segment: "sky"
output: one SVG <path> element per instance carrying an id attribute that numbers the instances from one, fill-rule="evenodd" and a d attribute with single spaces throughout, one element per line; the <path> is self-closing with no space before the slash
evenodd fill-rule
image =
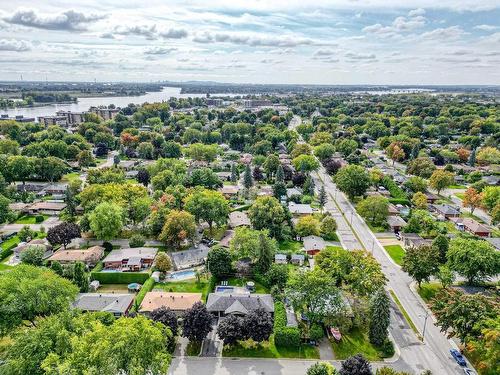
<path id="1" fill-rule="evenodd" d="M 477 84 L 500 85 L 500 0 L 278 0 L 162 0 L 137 1 L 127 0 L 48 0 L 0 1 L 0 80 L 24 80 L 91 81 L 139 81 L 143 82 L 196 80 L 241 83 L 348 84 L 388 84 L 419 85 Z"/>

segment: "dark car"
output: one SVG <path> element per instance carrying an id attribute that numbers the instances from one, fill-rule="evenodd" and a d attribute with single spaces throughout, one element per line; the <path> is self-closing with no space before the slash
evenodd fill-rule
<path id="1" fill-rule="evenodd" d="M 460 352 L 459 351 L 455 349 L 451 349 L 450 352 L 452 356 L 455 360 L 460 366 L 466 366 L 466 362 L 464 358 Z"/>

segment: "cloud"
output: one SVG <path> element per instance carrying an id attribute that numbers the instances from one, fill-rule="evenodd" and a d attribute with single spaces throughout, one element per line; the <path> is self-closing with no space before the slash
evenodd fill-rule
<path id="1" fill-rule="evenodd" d="M 366 54 L 353 52 L 349 52 L 344 55 L 347 59 L 352 60 L 372 60 L 376 58 L 376 55 L 374 54 Z"/>
<path id="2" fill-rule="evenodd" d="M 272 47 L 294 47 L 304 45 L 317 45 L 321 44 L 312 39 L 294 36 L 278 36 L 238 33 L 214 33 L 206 31 L 196 35 L 193 39 L 194 42 L 201 43 L 230 43 L 239 45 Z"/>
<path id="3" fill-rule="evenodd" d="M 31 46 L 29 42 L 22 40 L 14 40 L 0 39 L 0 51 L 9 51 L 22 52 L 29 51 L 31 50 Z"/>
<path id="4" fill-rule="evenodd" d="M 478 25 L 473 28 L 476 29 L 486 31 L 492 31 L 498 29 L 498 26 L 483 24 L 482 25 Z"/>
<path id="5" fill-rule="evenodd" d="M 336 52 L 331 49 L 318 49 L 314 54 L 315 57 L 326 56 L 330 56 L 336 54 L 334 53 Z"/>
<path id="6" fill-rule="evenodd" d="M 432 40 L 455 39 L 457 39 L 466 34 L 463 29 L 459 26 L 453 26 L 446 28 L 438 28 L 428 32 L 421 34 L 422 39 Z"/>
<path id="7" fill-rule="evenodd" d="M 424 14 L 417 9 L 409 12 L 409 17 L 400 16 L 394 19 L 391 25 L 385 26 L 379 23 L 367 26 L 362 29 L 363 32 L 368 33 L 372 33 L 376 34 L 380 36 L 388 37 L 392 37 L 405 32 L 410 32 L 425 26 L 427 19 L 420 14 Z"/>
<path id="8" fill-rule="evenodd" d="M 18 9 L 11 15 L 3 18 L 7 22 L 13 24 L 42 29 L 68 31 L 83 31 L 87 29 L 88 24 L 96 22 L 106 17 L 106 15 L 91 14 L 87 15 L 83 13 L 72 10 L 68 10 L 59 14 L 51 15 L 45 15 L 37 14 L 37 11 L 33 9 Z"/>
<path id="9" fill-rule="evenodd" d="M 408 16 L 413 17 L 418 16 L 422 16 L 426 13 L 425 9 L 421 8 L 416 8 L 418 9 L 411 10 L 409 11 Z"/>
<path id="10" fill-rule="evenodd" d="M 104 33 L 103 32 L 100 36 L 100 38 L 107 39 L 116 39 L 114 35 L 112 33 L 108 32 Z"/>
<path id="11" fill-rule="evenodd" d="M 184 38 L 188 36 L 188 34 L 187 30 L 180 28 L 178 29 L 172 28 L 159 32 L 159 36 L 166 39 L 179 39 Z"/>
<path id="12" fill-rule="evenodd" d="M 144 51 L 144 54 L 149 55 L 165 55 L 177 50 L 177 48 L 156 47 L 153 47 Z"/>
<path id="13" fill-rule="evenodd" d="M 146 25 L 124 26 L 116 26 L 112 34 L 123 35 L 129 35 L 140 36 L 144 37 L 148 40 L 153 40 L 157 39 L 157 34 L 156 25 L 155 24 L 151 25 Z"/>
<path id="14" fill-rule="evenodd" d="M 432 59 L 434 60 L 447 63 L 454 63 L 452 64 L 461 63 L 472 63 L 481 62 L 481 59 L 474 57 L 467 58 L 461 57 L 440 57 Z"/>

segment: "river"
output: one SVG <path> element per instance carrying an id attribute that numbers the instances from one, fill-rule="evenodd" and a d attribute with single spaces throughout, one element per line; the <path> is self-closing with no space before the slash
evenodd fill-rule
<path id="1" fill-rule="evenodd" d="M 165 101 L 173 97 L 179 98 L 198 97 L 205 97 L 205 94 L 180 94 L 181 88 L 171 87 L 164 87 L 160 92 L 147 92 L 146 94 L 138 96 L 124 96 L 102 97 L 85 97 L 77 98 L 77 103 L 53 104 L 35 107 L 28 107 L 10 108 L 6 110 L 0 110 L 0 114 L 6 114 L 10 117 L 18 115 L 22 115 L 26 117 L 34 117 L 55 115 L 57 111 L 62 110 L 76 112 L 88 111 L 91 106 L 97 106 L 113 104 L 118 107 L 124 107 L 131 103 L 140 104 L 147 102 L 151 103 Z M 223 96 L 231 96 L 229 93 Z"/>

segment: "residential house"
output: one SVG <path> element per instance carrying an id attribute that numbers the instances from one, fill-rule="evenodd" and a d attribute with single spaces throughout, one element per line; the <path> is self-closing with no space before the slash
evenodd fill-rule
<path id="1" fill-rule="evenodd" d="M 476 220 L 469 218 L 459 218 L 454 217 L 449 219 L 454 222 L 457 228 L 462 231 L 467 231 L 475 235 L 482 237 L 491 237 L 491 229 L 487 226 L 476 221 Z"/>
<path id="2" fill-rule="evenodd" d="M 286 193 L 287 198 L 291 198 L 293 196 L 301 196 L 302 194 L 301 190 L 298 189 L 294 187 L 295 188 L 287 188 Z"/>
<path id="3" fill-rule="evenodd" d="M 220 318 L 227 315 L 236 315 L 243 316 L 247 315 L 253 311 L 260 309 L 272 314 L 274 313 L 274 302 L 272 296 L 268 294 L 232 293 L 217 292 L 215 293 L 209 293 L 206 305 L 208 311 Z"/>
<path id="4" fill-rule="evenodd" d="M 177 293 L 161 291 L 151 291 L 146 294 L 139 308 L 139 312 L 147 315 L 159 308 L 164 307 L 170 309 L 179 316 L 183 314 L 188 309 L 192 307 L 196 303 L 202 301 L 202 293 Z"/>
<path id="5" fill-rule="evenodd" d="M 47 239 L 33 239 L 27 242 L 22 242 L 17 245 L 13 250 L 15 260 L 16 259 L 20 259 L 22 253 L 28 248 L 32 246 L 42 247 L 44 250 L 44 259 L 50 257 L 52 253 L 52 247 L 48 241 Z"/>
<path id="6" fill-rule="evenodd" d="M 38 122 L 46 127 L 53 125 L 58 125 L 63 127 L 67 127 L 68 125 L 68 121 L 66 116 L 62 115 L 63 116 L 39 116 L 38 118 Z"/>
<path id="7" fill-rule="evenodd" d="M 291 257 L 291 263 L 295 265 L 302 266 L 305 260 L 305 256 L 302 254 L 292 254 Z"/>
<path id="8" fill-rule="evenodd" d="M 120 110 L 119 108 L 115 108 L 111 109 L 111 108 L 90 107 L 89 111 L 96 114 L 105 120 L 105 121 L 114 119 L 118 114 Z"/>
<path id="9" fill-rule="evenodd" d="M 500 250 L 500 238 L 496 237 L 489 237 L 484 239 L 489 242 L 496 250 Z"/>
<path id="10" fill-rule="evenodd" d="M 134 298 L 134 294 L 101 293 L 79 293 L 73 305 L 74 308 L 87 312 L 109 312 L 118 317 L 125 315 L 127 315 L 132 305 Z"/>
<path id="11" fill-rule="evenodd" d="M 439 198 L 439 196 L 435 194 L 428 192 L 423 193 L 426 195 L 428 205 L 429 204 L 434 204 Z"/>
<path id="12" fill-rule="evenodd" d="M 209 247 L 203 244 L 199 244 L 197 248 L 192 248 L 188 250 L 178 251 L 170 253 L 174 267 L 178 270 L 192 267 L 197 266 L 204 263 L 208 255 Z"/>
<path id="13" fill-rule="evenodd" d="M 279 254 L 275 254 L 275 263 L 280 264 L 287 264 L 287 258 L 286 254 L 285 254 L 277 253 Z"/>
<path id="14" fill-rule="evenodd" d="M 230 181 L 231 179 L 231 172 L 221 171 L 223 172 L 216 172 L 216 174 L 222 182 L 223 181 Z"/>
<path id="15" fill-rule="evenodd" d="M 399 210 L 394 204 L 390 203 L 389 202 L 388 209 L 388 215 L 391 216 L 396 216 L 400 214 Z"/>
<path id="16" fill-rule="evenodd" d="M 41 201 L 32 204 L 28 209 L 29 214 L 44 214 L 52 216 L 58 216 L 66 207 L 66 203 L 62 202 Z"/>
<path id="17" fill-rule="evenodd" d="M 54 183 L 48 185 L 42 190 L 37 194 L 42 195 L 53 195 L 64 196 L 66 192 L 68 185 L 67 183 Z"/>
<path id="18" fill-rule="evenodd" d="M 397 232 L 399 233 L 403 227 L 407 224 L 405 220 L 400 217 L 401 216 L 395 215 L 397 216 L 388 216 L 387 218 L 387 222 L 392 231 L 396 233 Z"/>
<path id="19" fill-rule="evenodd" d="M 486 176 L 483 176 L 482 180 L 486 182 L 488 185 L 492 185 L 495 186 L 500 184 L 500 176 L 496 175 L 490 175 Z"/>
<path id="20" fill-rule="evenodd" d="M 450 205 L 446 204 L 434 204 L 429 207 L 431 211 L 435 212 L 438 216 L 444 219 L 449 219 L 453 217 L 455 217 L 455 218 L 460 216 L 460 210 Z"/>
<path id="21" fill-rule="evenodd" d="M 241 226 L 249 226 L 251 225 L 250 220 L 246 212 L 236 211 L 234 211 L 229 214 L 229 225 L 231 228 L 235 228 Z"/>
<path id="22" fill-rule="evenodd" d="M 121 271 L 140 271 L 151 267 L 158 251 L 156 248 L 140 247 L 136 248 L 129 248 L 112 250 L 104 259 L 103 262 L 105 269 L 113 269 Z"/>
<path id="23" fill-rule="evenodd" d="M 104 255 L 104 248 L 100 246 L 93 246 L 86 249 L 82 249 L 60 250 L 51 255 L 48 259 L 49 262 L 54 262 L 56 261 L 62 264 L 70 264 L 78 262 L 82 262 L 89 267 L 94 267 Z"/>
<path id="24" fill-rule="evenodd" d="M 66 117 L 66 123 L 69 125 L 78 125 L 83 122 L 85 121 L 84 114 L 86 114 L 82 112 L 78 112 L 66 111 L 61 110 L 56 112 L 56 116 Z"/>
<path id="25" fill-rule="evenodd" d="M 218 189 L 219 193 L 220 192 L 228 199 L 235 197 L 238 195 L 240 188 L 238 185 L 225 185 Z"/>
<path id="26" fill-rule="evenodd" d="M 242 153 L 239 159 L 239 162 L 243 164 L 249 164 L 251 163 L 253 158 L 252 154 L 247 153 Z"/>
<path id="27" fill-rule="evenodd" d="M 304 216 L 311 215 L 313 212 L 313 208 L 308 204 L 300 204 L 293 202 L 289 202 L 288 204 L 288 208 L 291 214 L 295 216 Z"/>
<path id="28" fill-rule="evenodd" d="M 417 247 L 417 248 L 424 245 L 429 245 L 433 242 L 432 241 L 427 239 L 422 238 L 421 236 L 415 233 L 402 233 L 401 235 L 401 239 L 403 242 L 403 246 L 406 248 L 413 247 Z"/>
<path id="29" fill-rule="evenodd" d="M 310 255 L 314 255 L 323 250 L 326 248 L 326 244 L 323 238 L 322 238 L 318 236 L 310 235 L 312 236 L 307 236 L 302 239 L 303 241 L 304 250 Z"/>
<path id="30" fill-rule="evenodd" d="M 230 244 L 230 242 L 234 236 L 235 234 L 236 233 L 232 230 L 226 230 L 223 236 L 219 242 L 218 244 L 223 247 L 229 248 Z"/>
<path id="31" fill-rule="evenodd" d="M 273 187 L 269 185 L 264 185 L 260 186 L 258 191 L 257 194 L 258 197 L 265 196 L 273 196 L 274 194 Z"/>

